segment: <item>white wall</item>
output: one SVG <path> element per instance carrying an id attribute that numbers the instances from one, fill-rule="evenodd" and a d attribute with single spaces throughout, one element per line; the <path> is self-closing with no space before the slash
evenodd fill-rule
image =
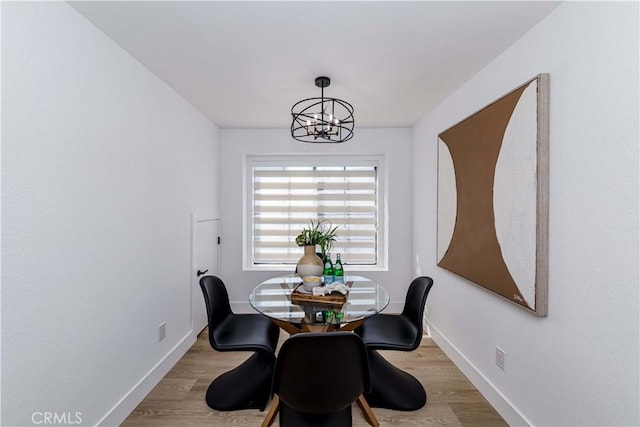
<path id="1" fill-rule="evenodd" d="M 404 302 L 405 293 L 413 277 L 411 254 L 411 212 L 408 208 L 411 204 L 411 152 L 410 129 L 357 129 L 353 139 L 343 144 L 309 144 L 293 140 L 288 130 L 259 129 L 251 130 L 237 130 L 225 129 L 220 131 L 221 156 L 224 160 L 221 165 L 221 191 L 220 195 L 222 240 L 221 253 L 220 275 L 227 285 L 234 309 L 245 313 L 252 310 L 248 303 L 249 292 L 261 281 L 279 274 L 290 273 L 294 271 L 279 272 L 269 271 L 263 272 L 243 271 L 242 254 L 243 165 L 247 154 L 322 154 L 333 153 L 337 156 L 358 154 L 369 155 L 384 155 L 386 159 L 388 184 L 387 190 L 389 229 L 389 271 L 373 271 L 357 272 L 380 282 L 390 291 L 391 301 L 388 311 L 400 311 Z"/>
<path id="2" fill-rule="evenodd" d="M 2 210 L 2 425 L 32 425 L 33 412 L 80 413 L 82 425 L 118 424 L 192 342 L 190 334 L 191 212 L 217 210 L 217 127 L 64 2 L 2 4 Z M 167 338 L 158 344 L 158 325 L 167 322 Z"/>
<path id="3" fill-rule="evenodd" d="M 421 271 L 433 273 L 435 284 L 427 307 L 432 335 L 512 424 L 528 423 L 542 426 L 639 425 L 639 389 L 638 196 L 639 96 L 638 73 L 639 50 L 638 3 L 568 2 L 560 7 L 420 121 L 413 129 L 414 181 L 426 184 L 414 187 L 414 235 L 434 238 L 413 240 Z M 538 318 L 435 265 L 437 134 L 539 73 L 550 72 L 550 178 L 549 317 Z M 506 371 L 502 371 L 493 363 L 496 344 L 506 351 Z"/>

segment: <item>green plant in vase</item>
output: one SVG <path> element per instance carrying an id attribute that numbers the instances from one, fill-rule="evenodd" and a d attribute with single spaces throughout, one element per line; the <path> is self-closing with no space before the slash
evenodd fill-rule
<path id="1" fill-rule="evenodd" d="M 315 221 L 311 218 L 309 227 L 305 227 L 296 238 L 295 241 L 298 246 L 319 246 L 320 250 L 320 256 L 324 263 L 327 253 L 333 249 L 337 236 L 337 226 L 333 226 L 330 220 L 326 219 Z"/>

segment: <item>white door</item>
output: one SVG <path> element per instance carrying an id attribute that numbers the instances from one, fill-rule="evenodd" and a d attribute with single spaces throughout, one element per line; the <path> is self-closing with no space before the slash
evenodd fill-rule
<path id="1" fill-rule="evenodd" d="M 206 327 L 208 323 L 203 294 L 199 284 L 200 277 L 207 275 L 218 275 L 218 234 L 219 220 L 214 218 L 199 218 L 194 215 L 193 222 L 193 247 L 192 300 L 192 316 L 193 332 L 196 336 Z"/>

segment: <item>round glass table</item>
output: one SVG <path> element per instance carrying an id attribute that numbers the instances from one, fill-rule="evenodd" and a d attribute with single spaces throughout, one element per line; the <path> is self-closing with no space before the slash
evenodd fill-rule
<path id="1" fill-rule="evenodd" d="M 297 274 L 290 274 L 269 279 L 259 284 L 250 294 L 249 300 L 253 308 L 269 318 L 283 329 L 291 334 L 302 332 L 315 332 L 341 330 L 348 331 L 357 328 L 365 319 L 378 313 L 388 306 L 389 300 L 389 295 L 386 289 L 378 283 L 362 276 L 349 275 L 345 276 L 345 284 L 351 287 L 343 303 L 325 303 L 322 298 L 308 298 L 298 299 L 295 294 L 292 302 L 292 292 L 302 282 Z"/>

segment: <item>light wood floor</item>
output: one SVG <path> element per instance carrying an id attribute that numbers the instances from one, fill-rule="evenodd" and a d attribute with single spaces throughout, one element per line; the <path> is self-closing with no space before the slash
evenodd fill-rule
<path id="1" fill-rule="evenodd" d="M 208 386 L 214 378 L 244 361 L 251 354 L 244 352 L 216 352 L 209 346 L 206 328 L 195 344 L 121 425 L 130 427 L 141 426 L 260 426 L 267 411 L 251 410 L 221 412 L 210 409 L 206 404 L 204 397 Z M 431 339 L 425 338 L 419 348 L 412 352 L 381 352 L 390 362 L 418 378 L 427 390 L 427 404 L 418 411 L 403 412 L 372 408 L 381 426 L 507 426 L 505 422 Z M 369 426 L 355 404 L 352 409 L 354 426 L 361 427 Z M 289 336 L 281 332 L 281 342 Z"/>

